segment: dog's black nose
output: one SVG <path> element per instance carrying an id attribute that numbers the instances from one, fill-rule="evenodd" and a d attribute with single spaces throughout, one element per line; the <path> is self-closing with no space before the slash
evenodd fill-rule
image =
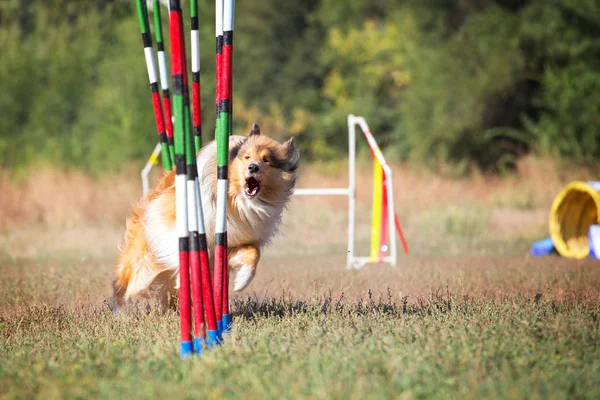
<path id="1" fill-rule="evenodd" d="M 259 170 L 259 165 L 256 163 L 250 163 L 248 167 L 249 172 L 253 173 L 257 173 Z"/>

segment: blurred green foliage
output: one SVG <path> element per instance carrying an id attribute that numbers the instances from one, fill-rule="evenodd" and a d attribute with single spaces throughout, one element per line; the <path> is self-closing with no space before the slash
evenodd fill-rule
<path id="1" fill-rule="evenodd" d="M 347 113 L 365 116 L 382 147 L 392 156 L 436 167 L 449 163 L 464 169 L 474 166 L 500 171 L 510 167 L 520 157 L 531 152 L 561 157 L 577 163 L 590 163 L 600 155 L 600 0 L 347 0 L 287 0 L 284 5 L 273 0 L 236 3 L 234 70 L 234 130 L 243 134 L 256 120 L 265 132 L 277 138 L 296 135 L 305 157 L 327 159 L 345 156 Z M 0 166 L 15 170 L 39 161 L 79 167 L 98 173 L 117 168 L 126 161 L 146 159 L 157 140 L 140 35 L 133 0 L 96 0 L 92 2 L 71 2 L 64 0 L 3 0 L 0 9 Z M 214 126 L 214 2 L 200 0 L 203 127 L 205 140 L 211 139 Z M 161 12 L 168 51 L 167 9 Z M 184 22 L 189 30 L 188 2 L 184 0 Z"/>

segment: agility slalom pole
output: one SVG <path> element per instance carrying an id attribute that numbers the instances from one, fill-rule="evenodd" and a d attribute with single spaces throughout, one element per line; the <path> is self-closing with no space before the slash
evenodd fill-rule
<path id="1" fill-rule="evenodd" d="M 221 111 L 225 111 L 226 125 L 222 129 L 227 133 L 222 135 L 225 139 L 226 153 L 225 162 L 228 163 L 228 145 L 229 137 L 232 133 L 233 124 L 232 121 L 232 110 L 233 96 L 232 85 L 233 75 L 232 71 L 233 63 L 233 33 L 235 0 L 225 0 L 223 11 L 223 38 L 222 61 L 223 87 L 222 103 L 224 99 L 225 101 Z M 223 247 L 224 245 L 223 272 L 222 316 L 223 328 L 224 333 L 229 333 L 231 322 L 229 311 L 229 301 L 228 297 L 229 291 L 229 280 L 227 242 L 226 209 L 225 207 L 223 213 L 223 218 L 225 222 L 224 238 Z M 224 197 L 227 193 L 227 185 L 226 187 Z M 224 178 L 227 179 L 227 174 Z"/>
<path id="2" fill-rule="evenodd" d="M 197 240 L 193 239 L 198 245 L 200 260 L 201 289 L 203 296 L 203 303 L 206 314 L 207 340 L 206 344 L 209 348 L 218 343 L 218 330 L 216 320 L 210 269 L 210 265 L 203 212 L 199 179 L 197 170 L 195 181 L 196 202 L 197 236 Z M 194 154 L 198 154 L 202 146 L 201 123 L 200 76 L 200 47 L 198 27 L 198 11 L 197 0 L 190 0 L 191 32 L 192 84 L 192 105 L 194 132 Z M 194 292 L 194 279 L 192 279 L 192 289 Z"/>
<path id="3" fill-rule="evenodd" d="M 157 52 L 160 80 L 162 90 L 165 126 L 170 157 L 173 163 L 174 158 L 174 142 L 170 94 L 167 63 L 164 48 L 163 36 L 160 9 L 160 4 L 158 0 L 153 0 L 153 13 L 157 47 Z"/>
<path id="4" fill-rule="evenodd" d="M 213 277 L 214 281 L 213 290 L 218 331 L 221 338 L 223 329 L 222 318 L 223 310 L 222 306 L 224 285 L 223 269 L 224 261 L 227 257 L 226 240 L 226 201 L 228 181 L 228 175 L 227 171 L 228 161 L 228 128 L 227 101 L 223 95 L 223 87 L 225 83 L 222 78 L 223 23 L 224 19 L 224 7 L 223 0 L 216 0 L 215 5 L 216 41 L 216 122 L 215 137 L 217 148 L 217 197 L 216 212 L 215 241 Z"/>
<path id="5" fill-rule="evenodd" d="M 181 50 L 183 85 L 183 126 L 186 146 L 187 192 L 188 222 L 189 231 L 191 282 L 192 300 L 194 315 L 194 336 L 195 352 L 200 355 L 203 343 L 211 344 L 215 341 L 211 330 L 211 337 L 207 343 L 204 322 L 203 287 L 201 273 L 201 262 L 198 217 L 202 215 L 201 204 L 198 200 L 200 192 L 199 187 L 198 172 L 195 152 L 196 142 L 192 133 L 189 96 L 188 86 L 187 61 L 185 42 L 183 31 L 184 27 L 182 14 L 180 10 L 178 19 L 182 30 L 179 45 Z"/>
<path id="6" fill-rule="evenodd" d="M 167 136 L 165 127 L 157 79 L 153 48 L 152 47 L 152 39 L 150 33 L 147 6 L 145 0 L 136 0 L 138 19 L 141 33 L 148 76 L 150 84 L 152 97 L 153 107 L 158 134 L 161 145 L 161 150 L 164 172 L 172 170 L 172 162 L 168 148 Z"/>
<path id="7" fill-rule="evenodd" d="M 174 140 L 176 172 L 175 182 L 176 198 L 176 229 L 179 240 L 179 269 L 180 283 L 179 294 L 181 347 L 181 357 L 184 358 L 193 353 L 193 345 L 191 333 L 190 275 L 189 264 L 189 238 L 187 208 L 187 180 L 184 121 L 183 76 L 184 65 L 182 55 L 182 49 L 179 45 L 182 41 L 183 28 L 181 24 L 181 7 L 180 0 L 170 0 L 169 24 L 171 47 L 171 67 L 173 82 L 173 109 L 175 117 L 174 127 L 175 131 Z"/>

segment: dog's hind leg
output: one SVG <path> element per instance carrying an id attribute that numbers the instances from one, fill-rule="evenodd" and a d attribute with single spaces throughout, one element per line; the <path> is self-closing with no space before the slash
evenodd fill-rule
<path id="1" fill-rule="evenodd" d="M 234 291 L 238 292 L 244 290 L 250 283 L 255 276 L 256 270 L 260 257 L 260 250 L 256 246 L 250 245 L 240 246 L 229 249 L 228 262 L 230 267 L 237 270 L 234 286 Z"/>

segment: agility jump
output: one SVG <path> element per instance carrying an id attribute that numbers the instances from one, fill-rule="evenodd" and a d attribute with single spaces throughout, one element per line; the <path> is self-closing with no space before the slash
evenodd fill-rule
<path id="1" fill-rule="evenodd" d="M 348 241 L 346 269 L 359 269 L 368 263 L 390 263 L 393 267 L 397 265 L 396 233 L 401 241 L 405 253 L 408 254 L 409 250 L 401 228 L 399 220 L 395 212 L 393 193 L 393 178 L 392 171 L 385 159 L 371 132 L 365 119 L 361 117 L 350 114 L 347 119 L 348 131 L 349 165 L 349 184 L 347 188 L 296 188 L 294 195 L 299 196 L 317 195 L 332 196 L 347 196 L 349 201 L 348 218 Z M 355 257 L 355 224 L 356 202 L 356 124 L 360 127 L 368 143 L 373 158 L 374 168 L 372 217 L 371 228 L 371 249 L 369 257 Z"/>

